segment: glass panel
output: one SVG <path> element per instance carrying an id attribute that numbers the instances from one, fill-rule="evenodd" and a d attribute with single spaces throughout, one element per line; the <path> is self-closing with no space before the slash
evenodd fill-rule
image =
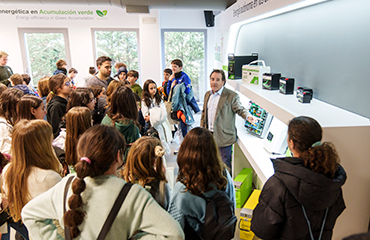
<path id="1" fill-rule="evenodd" d="M 137 32 L 135 31 L 95 31 L 96 53 L 96 57 L 103 56 L 109 56 L 112 60 L 112 67 L 117 62 L 122 62 L 126 64 L 129 70 L 135 70 L 139 71 L 138 64 L 138 55 Z M 114 76 L 116 73 L 116 71 L 113 67 L 112 72 Z"/>
<path id="2" fill-rule="evenodd" d="M 192 84 L 196 100 L 199 101 L 203 95 L 204 91 L 205 67 L 205 36 L 204 32 L 174 32 L 170 31 L 168 32 L 164 32 L 165 56 L 165 62 L 167 67 L 171 68 L 170 64 L 172 60 L 177 59 L 181 59 L 183 63 L 183 71 L 190 77 Z"/>
<path id="3" fill-rule="evenodd" d="M 41 78 L 47 76 L 51 76 L 56 69 L 56 62 L 60 59 L 66 59 L 66 55 L 64 38 L 63 33 L 24 33 L 24 36 L 26 48 L 28 65 L 30 70 L 29 74 L 35 86 L 37 86 L 37 81 Z"/>

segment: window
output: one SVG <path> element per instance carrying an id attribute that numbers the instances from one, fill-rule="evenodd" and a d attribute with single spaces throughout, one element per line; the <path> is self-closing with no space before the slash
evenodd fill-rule
<path id="1" fill-rule="evenodd" d="M 205 91 L 206 86 L 205 77 L 205 72 L 206 62 L 205 58 L 206 54 L 206 48 L 205 44 L 206 40 L 206 30 L 162 30 L 162 49 L 164 50 L 163 57 L 164 64 L 162 65 L 168 68 L 171 68 L 171 61 L 178 58 L 182 60 L 183 64 L 183 71 L 190 77 L 192 84 L 196 100 L 198 101 L 203 98 Z"/>
<path id="2" fill-rule="evenodd" d="M 112 60 L 112 67 L 117 62 L 122 62 L 126 64 L 129 70 L 135 70 L 139 71 L 138 48 L 138 30 L 130 30 L 114 29 L 110 30 L 98 29 L 92 29 L 95 49 L 95 57 L 97 58 L 100 56 L 109 56 Z M 111 73 L 116 74 L 116 70 L 113 68 Z"/>
<path id="3" fill-rule="evenodd" d="M 39 79 L 46 76 L 52 76 L 54 71 L 56 70 L 56 62 L 60 59 L 66 60 L 68 66 L 72 66 L 69 51 L 68 34 L 67 29 L 29 29 L 19 28 L 18 31 L 20 37 L 22 57 L 25 73 L 29 74 L 35 86 L 36 86 Z"/>

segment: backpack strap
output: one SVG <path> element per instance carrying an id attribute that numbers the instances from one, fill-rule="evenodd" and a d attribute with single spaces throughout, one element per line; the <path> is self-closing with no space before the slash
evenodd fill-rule
<path id="1" fill-rule="evenodd" d="M 116 200 L 104 224 L 97 238 L 97 240 L 104 240 L 111 227 L 113 222 L 117 215 L 127 195 L 133 184 L 131 183 L 126 183 L 123 187 Z"/>
<path id="2" fill-rule="evenodd" d="M 301 205 L 304 215 L 308 225 L 310 235 L 311 239 L 311 240 L 315 240 L 314 239 L 310 223 L 307 216 L 305 209 L 303 205 Z M 322 225 L 320 233 L 318 240 L 321 240 L 322 235 L 323 231 L 327 216 L 329 207 L 327 207 L 325 213 L 324 219 Z"/>
<path id="3" fill-rule="evenodd" d="M 66 199 L 68 190 L 71 183 L 74 177 L 75 176 L 71 176 L 67 181 L 66 185 L 65 186 L 64 192 L 63 207 L 63 217 L 66 212 Z M 65 240 L 69 240 L 73 239 L 71 237 L 70 228 L 64 224 Z"/>

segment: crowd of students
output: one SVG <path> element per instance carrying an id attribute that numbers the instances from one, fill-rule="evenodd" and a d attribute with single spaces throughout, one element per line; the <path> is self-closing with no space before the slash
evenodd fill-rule
<path id="1" fill-rule="evenodd" d="M 142 88 L 137 82 L 140 74 L 134 70 L 128 71 L 125 64 L 116 64 L 117 72 L 116 78 L 111 77 L 111 59 L 103 56 L 97 59 L 98 73 L 91 71 L 91 76 L 84 78 L 82 87 L 77 87 L 67 73 L 65 61 L 59 61 L 53 76 L 38 80 L 38 91 L 26 93 L 16 86 L 22 76 L 18 74 L 10 75 L 10 87 L 0 85 L 0 143 L 2 179 L 2 211 L 0 218 L 3 234 L 2 239 L 9 239 L 9 228 L 13 228 L 25 239 L 95 239 L 102 235 L 109 239 L 186 239 L 188 225 L 200 237 L 206 236 L 202 229 L 207 212 L 207 203 L 203 196 L 210 199 L 221 190 L 235 206 L 235 193 L 232 179 L 226 166 L 221 159 L 217 144 L 211 132 L 204 128 L 193 127 L 192 114 L 200 111 L 192 92 L 191 80 L 182 70 L 182 60 L 172 60 L 172 69 L 165 69 L 162 87 L 150 79 L 145 81 Z M 310 235 L 330 239 L 336 219 L 345 208 L 341 188 L 347 177 L 340 164 L 334 146 L 328 143 L 321 143 L 322 133 L 321 127 L 315 120 L 308 117 L 300 117 L 292 120 L 289 125 L 288 136 L 289 148 L 294 154 L 294 158 L 278 159 L 273 161 L 276 173 L 265 185 L 252 222 L 252 230 L 264 239 L 310 239 Z M 164 155 L 169 154 L 173 127 L 170 123 L 172 111 L 177 118 L 182 139 L 177 158 L 179 172 L 175 184 L 171 186 Z M 303 214 L 312 221 L 310 227 L 305 226 Z M 117 201 L 124 201 L 116 210 Z M 24 79 L 21 84 L 27 85 Z M 300 212 L 301 205 L 304 212 Z"/>

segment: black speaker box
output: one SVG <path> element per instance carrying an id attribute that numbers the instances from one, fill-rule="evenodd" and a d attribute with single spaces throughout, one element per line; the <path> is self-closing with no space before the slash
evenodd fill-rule
<path id="1" fill-rule="evenodd" d="M 213 27 L 214 25 L 214 18 L 213 11 L 204 11 L 204 12 L 206 27 Z"/>

